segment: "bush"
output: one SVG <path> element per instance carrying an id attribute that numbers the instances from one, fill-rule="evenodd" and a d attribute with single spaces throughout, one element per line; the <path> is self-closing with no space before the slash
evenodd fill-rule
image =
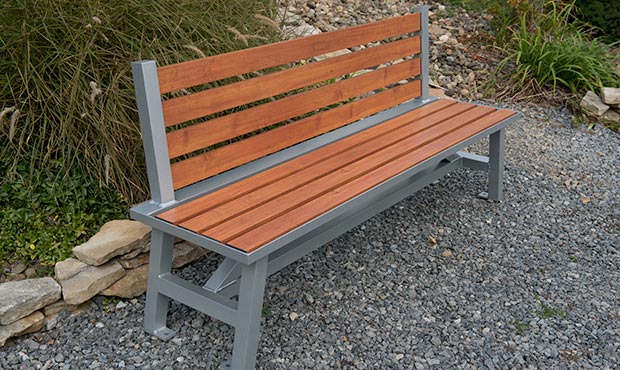
<path id="1" fill-rule="evenodd" d="M 612 53 L 610 47 L 597 39 L 590 39 L 588 29 L 571 18 L 574 10 L 573 3 L 564 4 L 560 7 L 556 2 L 548 1 L 544 12 L 536 13 L 531 18 L 527 13 L 521 16 L 519 28 L 513 30 L 512 43 L 508 45 L 511 51 L 499 66 L 500 70 L 509 62 L 513 62 L 517 68 L 513 79 L 522 87 L 532 81 L 540 87 L 549 86 L 555 91 L 559 85 L 566 88 L 573 93 L 579 93 L 588 90 L 598 91 L 602 86 L 619 86 L 618 76 L 614 74 L 614 67 L 619 58 Z"/>
<path id="2" fill-rule="evenodd" d="M 582 20 L 600 29 L 604 35 L 607 35 L 613 39 L 620 40 L 620 2 L 607 0 L 603 1 L 599 0 L 577 0 L 576 5 L 580 13 Z"/>
<path id="3" fill-rule="evenodd" d="M 0 3 L 0 110 L 13 107 L 0 123 L 0 155 L 11 180 L 16 177 L 20 163 L 28 163 L 26 172 L 46 171 L 51 160 L 59 162 L 58 169 L 67 173 L 74 166 L 84 174 L 97 180 L 98 185 L 108 185 L 125 195 L 131 202 L 144 199 L 147 191 L 145 171 L 130 70 L 131 60 L 154 59 L 162 65 L 233 50 L 262 43 L 279 35 L 273 26 L 256 15 L 268 15 L 272 11 L 269 0 L 203 0 L 125 0 L 107 1 L 85 0 L 7 0 Z"/>

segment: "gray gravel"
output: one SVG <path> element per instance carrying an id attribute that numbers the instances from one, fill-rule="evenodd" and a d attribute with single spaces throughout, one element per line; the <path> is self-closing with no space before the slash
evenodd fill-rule
<path id="1" fill-rule="evenodd" d="M 499 203 L 482 201 L 474 195 L 485 189 L 486 175 L 470 170 L 459 170 L 340 237 L 272 277 L 268 283 L 257 369 L 612 369 L 620 367 L 620 254 L 620 135 L 599 127 L 591 131 L 573 127 L 571 115 L 565 110 L 520 105 L 511 107 L 524 112 L 526 118 L 508 129 L 505 201 Z M 55 329 L 10 341 L 0 352 L 0 369 L 214 369 L 232 350 L 232 329 L 184 306 L 172 304 L 169 325 L 179 333 L 171 342 L 162 342 L 144 333 L 141 326 L 144 297 L 128 301 L 112 302 L 97 298 L 88 313 L 62 320 Z M 214 257 L 181 270 L 181 276 L 202 284 L 219 261 Z M 475 151 L 484 151 L 486 146 L 478 144 Z"/>

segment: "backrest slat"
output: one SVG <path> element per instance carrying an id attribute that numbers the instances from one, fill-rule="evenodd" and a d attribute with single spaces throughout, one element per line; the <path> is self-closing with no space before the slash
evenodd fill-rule
<path id="1" fill-rule="evenodd" d="M 420 59 L 412 59 L 400 63 L 339 82 L 287 97 L 265 104 L 173 131 L 167 134 L 170 158 L 174 158 L 254 131 L 312 111 L 337 102 L 353 98 L 359 95 L 420 74 Z"/>
<path id="2" fill-rule="evenodd" d="M 373 95 L 302 119 L 289 124 L 251 137 L 195 156 L 171 165 L 174 187 L 178 189 L 266 155 L 342 126 L 344 124 L 348 124 L 419 96 L 421 91 L 421 84 L 418 80 L 377 93 Z"/>
<path id="3" fill-rule="evenodd" d="M 160 90 L 162 94 L 235 76 L 304 59 L 357 45 L 365 44 L 420 30 L 420 13 L 404 16 L 330 32 L 253 48 L 162 67 L 158 69 Z"/>
<path id="4" fill-rule="evenodd" d="M 399 58 L 419 53 L 420 47 L 419 37 L 414 37 L 370 48 L 357 52 L 347 54 L 289 69 L 246 80 L 172 99 L 162 102 L 166 127 L 218 112 L 325 81 L 345 74 L 351 73 Z"/>

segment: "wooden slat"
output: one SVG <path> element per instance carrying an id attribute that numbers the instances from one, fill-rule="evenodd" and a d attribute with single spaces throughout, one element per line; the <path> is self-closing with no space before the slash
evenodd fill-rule
<path id="1" fill-rule="evenodd" d="M 238 75 L 300 60 L 357 45 L 365 44 L 420 30 L 420 14 L 412 14 L 404 16 L 312 36 L 286 41 L 204 58 L 158 68 L 158 75 L 161 94 Z"/>
<path id="2" fill-rule="evenodd" d="M 420 47 L 420 37 L 414 37 L 382 45 L 308 64 L 298 67 L 276 72 L 242 81 L 180 97 L 167 100 L 162 102 L 165 125 L 169 127 L 183 122 L 246 104 L 318 83 L 366 68 L 406 56 L 419 53 Z"/>
<path id="3" fill-rule="evenodd" d="M 515 112 L 500 110 L 463 126 L 441 137 L 435 141 L 405 154 L 405 155 L 385 166 L 381 166 L 319 197 L 309 201 L 279 216 L 228 241 L 229 244 L 249 253 L 272 240 L 324 213 L 381 183 L 420 162 L 458 143 L 511 116 Z"/>
<path id="4" fill-rule="evenodd" d="M 170 158 L 174 158 L 242 135 L 263 128 L 343 100 L 355 97 L 369 91 L 380 88 L 407 78 L 417 76 L 420 72 L 420 59 L 412 59 L 401 63 L 305 92 L 284 98 L 276 101 L 251 108 L 168 133 L 167 138 Z"/>
<path id="5" fill-rule="evenodd" d="M 188 203 L 178 206 L 158 215 L 158 217 L 175 224 L 179 224 L 202 213 L 222 205 L 234 199 L 238 199 L 243 196 L 266 186 L 287 177 L 294 176 L 317 163 L 340 155 L 351 148 L 360 146 L 378 137 L 397 129 L 402 125 L 410 121 L 415 121 L 429 116 L 443 109 L 457 103 L 449 100 L 438 100 L 397 117 L 382 124 L 371 127 L 354 135 L 349 136 L 299 157 L 264 171 Z"/>
<path id="6" fill-rule="evenodd" d="M 330 173 L 297 189 L 283 194 L 276 192 L 278 196 L 272 200 L 246 211 L 234 218 L 206 230 L 197 230 L 212 238 L 227 243 L 231 240 L 260 226 L 330 191 L 366 174 L 395 161 L 410 152 L 436 140 L 459 127 L 493 112 L 495 108 L 487 107 L 476 107 L 466 111 L 454 118 L 439 122 L 430 129 L 399 140 L 364 158 Z M 185 223 L 180 225 L 187 227 Z"/>
<path id="7" fill-rule="evenodd" d="M 475 107 L 471 104 L 461 103 L 425 116 L 421 120 L 408 115 L 398 117 L 387 124 L 378 126 L 378 128 L 385 128 L 384 132 L 377 130 L 375 136 L 357 145 L 349 145 L 348 150 L 341 150 L 338 154 L 320 161 L 316 162 L 291 176 L 287 176 L 246 194 L 235 198 L 226 203 L 208 210 L 203 210 L 199 215 L 179 224 L 184 227 L 198 232 L 202 232 L 213 227 L 229 221 L 236 222 L 235 218 L 245 213 L 257 212 L 256 208 L 270 201 L 275 200 L 282 205 L 278 200 L 286 198 L 282 195 L 306 185 L 319 191 L 327 187 L 329 183 L 337 183 L 343 179 L 338 179 L 339 174 L 345 178 L 349 178 L 353 172 L 363 170 L 375 161 L 383 161 L 390 156 L 385 154 L 396 152 L 399 146 L 395 144 L 404 140 L 409 141 L 402 146 L 410 146 L 411 137 L 433 127 L 438 124 Z M 338 150 L 338 144 L 331 149 Z"/>
<path id="8" fill-rule="evenodd" d="M 420 81 L 416 80 L 406 84 L 398 86 L 365 98 L 314 115 L 289 124 L 207 152 L 173 164 L 171 166 L 174 188 L 178 189 L 211 176 L 253 160 L 342 126 L 420 96 Z"/>

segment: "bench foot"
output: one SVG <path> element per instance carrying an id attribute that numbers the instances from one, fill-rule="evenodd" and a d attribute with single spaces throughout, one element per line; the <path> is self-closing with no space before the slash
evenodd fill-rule
<path id="1" fill-rule="evenodd" d="M 486 199 L 490 200 L 499 201 L 503 199 L 503 186 L 504 164 L 505 140 L 505 129 L 503 128 L 490 135 L 489 140 L 489 153 L 488 194 Z"/>
<path id="2" fill-rule="evenodd" d="M 174 237 L 159 230 L 153 229 L 151 236 L 151 247 L 149 264 L 148 285 L 145 307 L 145 312 L 144 327 L 147 332 L 163 340 L 168 340 L 174 336 L 175 332 L 166 327 L 167 315 L 169 306 L 170 298 L 160 293 L 158 280 L 160 275 L 171 272 L 172 258 Z"/>

